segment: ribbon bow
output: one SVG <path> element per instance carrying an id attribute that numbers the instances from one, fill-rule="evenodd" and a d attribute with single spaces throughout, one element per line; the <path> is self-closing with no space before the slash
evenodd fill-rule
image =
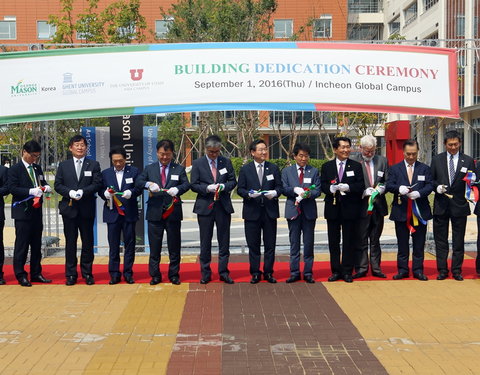
<path id="1" fill-rule="evenodd" d="M 122 203 L 117 196 L 118 195 L 123 195 L 123 192 L 116 192 L 113 186 L 108 187 L 108 191 L 112 196 L 113 203 L 119 215 L 125 216 L 125 211 L 124 213 L 125 208 Z"/>
<path id="2" fill-rule="evenodd" d="M 473 178 L 473 172 L 469 169 L 462 180 L 466 182 L 465 191 L 465 199 L 470 202 L 474 204 L 478 203 L 479 197 L 479 192 L 478 187 L 476 182 Z"/>
<path id="3" fill-rule="evenodd" d="M 304 188 L 304 192 L 301 196 L 302 199 L 308 198 L 310 196 L 312 188 L 313 189 L 315 189 L 316 185 L 314 184 L 313 183 L 310 187 Z M 301 213 L 301 211 L 299 201 L 295 200 L 295 207 L 296 205 L 297 214 L 289 220 L 293 220 L 297 218 Z"/>
<path id="4" fill-rule="evenodd" d="M 218 184 L 214 194 L 214 199 L 210 205 L 209 204 L 208 209 L 213 209 L 214 203 L 219 200 L 220 196 L 220 192 L 223 190 L 223 186 L 222 184 Z"/>

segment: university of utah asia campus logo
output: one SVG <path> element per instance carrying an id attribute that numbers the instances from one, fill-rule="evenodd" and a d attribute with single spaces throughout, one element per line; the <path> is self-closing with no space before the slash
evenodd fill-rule
<path id="1" fill-rule="evenodd" d="M 143 77 L 143 73 L 144 69 L 130 69 L 130 74 L 131 80 L 136 81 L 138 81 L 142 79 Z"/>

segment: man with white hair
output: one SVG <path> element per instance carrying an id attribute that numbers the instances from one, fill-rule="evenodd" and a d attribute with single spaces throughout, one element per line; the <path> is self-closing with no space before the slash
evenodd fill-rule
<path id="1" fill-rule="evenodd" d="M 363 193 L 361 216 L 359 223 L 360 242 L 355 258 L 355 273 L 352 278 L 361 278 L 367 275 L 370 263 L 372 276 L 382 278 L 386 278 L 385 274 L 381 271 L 381 256 L 380 237 L 382 233 L 384 225 L 384 218 L 388 213 L 388 208 L 385 196 L 385 183 L 388 172 L 388 162 L 386 158 L 380 155 L 376 155 L 376 150 L 377 142 L 375 137 L 371 135 L 366 135 L 360 139 L 360 147 L 361 153 L 357 157 L 352 159 L 359 161 L 362 165 L 365 184 L 365 189 Z M 370 256 L 367 252 L 370 247 Z"/>

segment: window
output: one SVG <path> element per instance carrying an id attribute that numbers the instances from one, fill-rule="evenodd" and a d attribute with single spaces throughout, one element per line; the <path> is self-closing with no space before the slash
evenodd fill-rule
<path id="1" fill-rule="evenodd" d="M 156 20 L 155 22 L 155 26 L 156 38 L 159 39 L 166 39 L 167 33 L 173 21 L 173 17 L 169 19 L 161 20 Z"/>
<path id="2" fill-rule="evenodd" d="M 14 17 L 5 17 L 3 21 L 0 21 L 0 39 L 16 39 L 16 18 Z"/>
<path id="3" fill-rule="evenodd" d="M 332 23 L 332 16 L 330 15 L 322 15 L 319 19 L 315 19 L 313 25 L 313 37 L 316 38 L 330 38 L 332 35 L 331 31 Z"/>
<path id="4" fill-rule="evenodd" d="M 348 40 L 377 40 L 381 39 L 381 26 L 378 24 L 350 24 L 348 27 Z"/>
<path id="5" fill-rule="evenodd" d="M 348 0 L 348 11 L 351 13 L 377 13 L 380 11 L 380 7 L 379 0 Z"/>
<path id="6" fill-rule="evenodd" d="M 134 23 L 131 24 L 126 26 L 120 27 L 117 28 L 117 34 L 119 38 L 126 39 L 130 40 L 135 39 L 136 31 L 136 27 Z"/>
<path id="7" fill-rule="evenodd" d="M 465 16 L 462 14 L 458 14 L 456 18 L 456 34 L 457 38 L 459 36 L 464 37 L 465 35 Z M 479 20 L 477 16 L 475 16 L 474 19 L 474 28 L 473 32 L 474 34 L 474 38 L 478 33 L 478 24 L 479 24 L 478 20 Z"/>
<path id="8" fill-rule="evenodd" d="M 291 19 L 281 19 L 277 20 L 274 20 L 274 38 L 288 38 L 292 37 L 293 33 L 293 20 Z"/>
<path id="9" fill-rule="evenodd" d="M 388 25 L 389 27 L 389 34 L 391 35 L 396 33 L 400 33 L 400 18 L 398 17 L 397 16 L 394 20 L 390 21 Z"/>
<path id="10" fill-rule="evenodd" d="M 56 27 L 57 26 L 48 24 L 47 21 L 37 21 L 37 38 L 40 39 L 52 39 L 54 35 L 56 32 Z"/>
<path id="11" fill-rule="evenodd" d="M 404 10 L 405 26 L 406 26 L 413 22 L 417 17 L 417 3 L 415 2 L 413 2 L 409 7 Z"/>
<path id="12" fill-rule="evenodd" d="M 438 3 L 438 0 L 423 0 L 424 4 L 424 7 L 425 11 L 426 11 L 431 8 L 431 7 L 437 3 Z"/>

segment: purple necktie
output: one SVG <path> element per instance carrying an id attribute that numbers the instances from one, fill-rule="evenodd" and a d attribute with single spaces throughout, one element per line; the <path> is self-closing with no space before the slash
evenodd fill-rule
<path id="1" fill-rule="evenodd" d="M 341 181 L 342 180 L 344 171 L 343 166 L 343 162 L 340 162 L 340 165 L 338 173 L 339 181 L 340 183 Z"/>

